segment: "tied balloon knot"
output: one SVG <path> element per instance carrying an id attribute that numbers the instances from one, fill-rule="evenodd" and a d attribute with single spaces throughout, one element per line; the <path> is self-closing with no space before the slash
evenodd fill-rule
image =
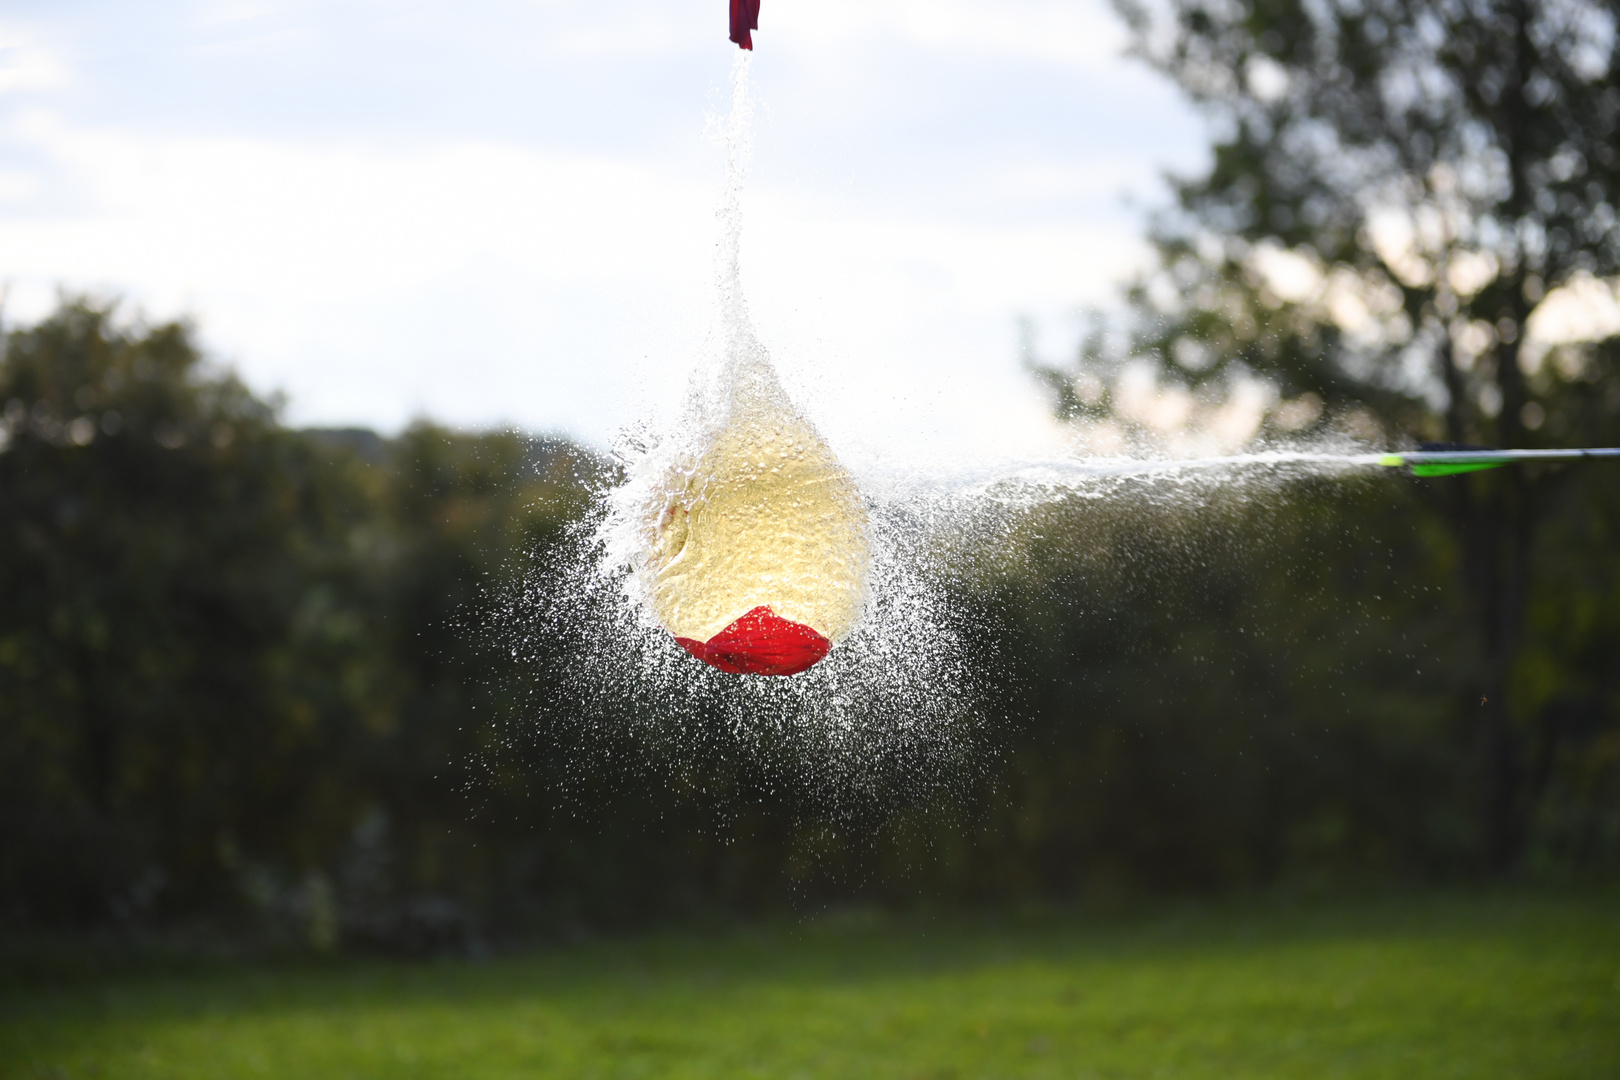
<path id="1" fill-rule="evenodd" d="M 745 50 L 753 50 L 751 31 L 758 29 L 758 19 L 761 0 L 730 0 L 730 40 Z"/>

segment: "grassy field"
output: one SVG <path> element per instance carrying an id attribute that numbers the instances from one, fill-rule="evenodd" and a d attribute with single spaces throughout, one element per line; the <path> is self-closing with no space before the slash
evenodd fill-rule
<path id="1" fill-rule="evenodd" d="M 1070 919 L 995 925 L 828 920 L 766 930 L 590 943 L 509 958 L 416 964 L 350 960 L 168 975 L 136 975 L 9 993 L 0 1003 L 0 1077 L 304 1078 L 709 1077 L 1298 1077 L 1303 1078 L 1620 1077 L 1620 903 L 1614 898 L 1429 897 L 1337 907 L 1192 910 L 1101 922 Z"/>

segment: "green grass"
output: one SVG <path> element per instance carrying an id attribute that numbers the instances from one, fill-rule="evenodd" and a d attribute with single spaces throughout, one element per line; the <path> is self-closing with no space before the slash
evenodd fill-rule
<path id="1" fill-rule="evenodd" d="M 1613 898 L 1431 897 L 1323 909 L 1231 908 L 1089 922 L 1076 919 L 1019 925 L 822 923 L 710 936 L 659 936 L 567 947 L 514 958 L 417 964 L 353 961 L 119 978 L 10 993 L 0 1004 L 0 1077 L 326 1078 L 685 1077 L 1299 1077 L 1303 1078 L 1620 1077 L 1620 905 Z"/>

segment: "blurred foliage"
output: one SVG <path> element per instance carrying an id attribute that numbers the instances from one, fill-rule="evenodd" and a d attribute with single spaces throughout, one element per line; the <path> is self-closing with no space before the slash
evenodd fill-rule
<path id="1" fill-rule="evenodd" d="M 955 775 L 910 783 L 911 760 L 866 763 L 894 781 L 846 798 L 833 772 L 759 751 L 718 698 L 691 703 L 678 754 L 659 747 L 632 703 L 580 709 L 573 627 L 537 624 L 538 642 L 503 639 L 527 587 L 565 563 L 609 465 L 567 442 L 415 424 L 395 438 L 357 430 L 292 430 L 234 377 L 204 362 L 185 324 L 139 325 L 92 301 L 69 301 L 42 323 L 6 333 L 0 376 L 0 928 L 212 924 L 327 948 L 346 943 L 419 950 L 463 947 L 502 931 L 568 933 L 666 918 L 848 902 L 992 904 L 1302 884 L 1612 874 L 1620 865 L 1620 493 L 1612 466 L 1522 469 L 1420 482 L 1396 476 L 1158 489 L 1053 503 L 1003 524 L 993 550 L 944 550 L 933 584 L 970 630 L 983 701 Z M 1075 365 L 1039 369 L 1062 416 L 1130 440 L 1152 427 L 1126 400 L 1131 378 L 1188 394 L 1197 417 L 1258 386 L 1265 435 L 1552 445 L 1620 444 L 1620 342 L 1538 339 L 1541 312 L 1619 273 L 1620 60 L 1612 2 L 1167 0 L 1123 7 L 1140 54 L 1212 115 L 1217 133 L 1210 171 L 1181 181 L 1153 236 L 1161 258 L 1130 292 L 1127 319 L 1098 325 Z"/>
<path id="2" fill-rule="evenodd" d="M 233 377 L 206 364 L 184 324 L 138 325 L 93 302 L 69 301 L 43 323 L 6 334 L 0 382 L 0 922 L 9 927 L 212 922 L 330 948 L 342 942 L 421 950 L 466 946 L 484 932 L 626 926 L 666 917 L 854 901 L 994 903 L 1077 897 L 1112 905 L 1144 892 L 1524 874 L 1611 874 L 1620 864 L 1620 495 L 1611 466 L 1519 469 L 1423 482 L 1394 477 L 1131 491 L 1047 505 L 1007 523 L 994 551 L 948 550 L 933 585 L 968 619 L 984 702 L 955 776 L 912 782 L 912 760 L 866 763 L 887 781 L 853 796 L 831 772 L 761 751 L 719 696 L 690 702 L 678 754 L 659 747 L 634 701 L 581 708 L 573 627 L 541 624 L 522 647 L 489 630 L 523 614 L 522 591 L 564 563 L 608 466 L 566 442 L 414 425 L 393 439 L 358 430 L 291 430 Z M 1258 387 L 1265 435 L 1536 445 L 1620 444 L 1620 341 L 1552 341 L 1544 314 L 1619 273 L 1620 61 L 1613 4 L 1362 0 L 1124 3 L 1139 53 L 1213 116 L 1217 133 L 1210 170 L 1176 182 L 1177 204 L 1154 227 L 1159 262 L 1130 289 L 1127 319 L 1098 325 L 1074 366 L 1039 369 L 1062 416 L 1131 441 L 1152 426 L 1128 401 L 1130 379 L 1189 395 L 1196 417 Z"/>
<path id="3" fill-rule="evenodd" d="M 1431 441 L 1513 447 L 1620 445 L 1620 352 L 1610 330 L 1571 335 L 1567 316 L 1584 305 L 1612 303 L 1620 262 L 1620 10 L 1609 0 L 1419 0 L 1116 0 L 1133 34 L 1135 51 L 1208 115 L 1216 132 L 1209 170 L 1174 181 L 1175 203 L 1153 226 L 1157 263 L 1128 290 L 1125 318 L 1099 321 L 1074 366 L 1039 368 L 1062 417 L 1142 432 L 1121 394 L 1129 371 L 1210 407 L 1243 395 L 1266 402 L 1261 434 L 1273 438 L 1351 437 L 1380 446 Z M 1412 515 L 1450 531 L 1445 553 L 1473 607 L 1453 628 L 1474 642 L 1455 721 L 1471 728 L 1475 813 L 1480 865 L 1507 874 L 1539 858 L 1540 831 L 1561 822 L 1571 851 L 1597 841 L 1565 815 L 1575 789 L 1612 798 L 1618 672 L 1611 625 L 1597 612 L 1614 610 L 1613 470 L 1523 468 L 1422 484 Z"/>
<path id="4" fill-rule="evenodd" d="M 576 446 L 502 433 L 463 435 L 418 422 L 393 439 L 358 430 L 291 430 L 231 376 L 202 360 L 185 325 L 142 326 L 82 300 L 7 336 L 0 366 L 0 596 L 0 921 L 6 928 L 206 926 L 322 949 L 344 944 L 421 951 L 468 948 L 494 933 L 554 933 L 838 903 L 997 904 L 1079 899 L 1111 906 L 1146 893 L 1470 878 L 1482 862 L 1471 608 L 1449 584 L 1461 554 L 1417 482 L 1390 477 L 1123 489 L 1115 498 L 1056 502 L 1006 521 L 993 550 L 942 547 L 933 585 L 976 631 L 985 712 L 944 783 L 905 784 L 908 759 L 881 764 L 890 780 L 850 801 L 814 762 L 773 759 L 722 707 L 699 706 L 673 754 L 633 711 L 580 713 L 568 663 L 537 664 L 493 627 L 511 627 L 521 591 L 565 563 L 609 466 Z M 1620 865 L 1620 762 L 1614 657 L 1620 654 L 1620 497 L 1599 467 L 1570 478 L 1542 538 L 1526 646 L 1513 691 L 1548 734 L 1533 747 L 1526 869 L 1544 876 L 1607 874 Z M 542 653 L 572 657 L 576 627 L 535 625 Z"/>
<path id="5" fill-rule="evenodd" d="M 185 325 L 123 325 L 108 307 L 75 301 L 38 326 L 8 334 L 0 380 L 6 427 L 0 459 L 0 791 L 0 901 L 15 919 L 78 923 L 247 908 L 308 931 L 317 945 L 335 935 L 339 898 L 375 898 L 353 929 L 362 935 L 452 931 L 458 915 L 441 904 L 407 912 L 394 898 L 476 884 L 477 838 L 467 832 L 457 776 L 477 751 L 477 733 L 466 721 L 488 657 L 457 632 L 454 616 L 473 608 L 493 581 L 518 572 L 514 555 L 555 538 L 585 498 L 576 470 L 591 464 L 575 447 L 508 434 L 461 436 L 421 423 L 390 441 L 365 432 L 290 432 L 234 378 L 204 364 Z"/>

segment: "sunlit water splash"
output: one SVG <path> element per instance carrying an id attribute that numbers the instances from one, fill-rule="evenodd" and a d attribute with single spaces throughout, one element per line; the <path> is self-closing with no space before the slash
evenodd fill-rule
<path id="1" fill-rule="evenodd" d="M 701 740 L 724 739 L 732 750 L 770 760 L 836 804 L 905 798 L 968 781 L 984 765 L 995 726 L 1011 706 L 985 694 L 997 664 L 994 627 L 958 606 L 952 583 L 970 575 L 976 554 L 1012 532 L 1021 513 L 1054 500 L 1131 498 L 1194 504 L 1224 489 L 1274 490 L 1284 479 L 1368 469 L 1379 456 L 1348 442 L 1273 448 L 1196 460 L 1137 458 L 982 461 L 963 465 L 873 463 L 857 472 L 870 522 L 871 560 L 868 594 L 862 619 L 821 664 L 790 678 L 727 675 L 706 666 L 679 648 L 652 611 L 644 576 L 646 506 L 657 499 L 668 475 L 726 420 L 737 379 L 772 379 L 769 357 L 750 324 L 740 273 L 742 198 L 750 149 L 749 53 L 741 53 L 733 72 L 731 114 L 720 128 L 727 152 L 716 266 L 718 311 L 707 354 L 689 382 L 684 411 L 673 425 L 645 424 L 625 434 L 616 450 L 621 476 L 600 491 L 592 512 L 562 545 L 534 563 L 519 593 L 508 598 L 499 630 L 518 662 L 540 676 L 548 698 L 532 705 L 609 741 L 626 736 L 679 758 Z"/>
<path id="2" fill-rule="evenodd" d="M 521 594 L 511 598 L 502 627 L 520 664 L 546 671 L 563 698 L 535 706 L 567 712 L 587 733 L 593 725 L 632 725 L 639 741 L 677 756 L 699 739 L 725 738 L 734 749 L 773 760 L 831 799 L 863 801 L 877 790 L 907 792 L 964 779 L 975 757 L 976 730 L 995 710 L 979 693 L 983 654 L 968 662 L 962 613 L 954 610 L 930 556 L 928 531 L 916 528 L 914 508 L 892 500 L 865 500 L 869 562 L 855 623 L 820 664 L 791 678 L 729 675 L 708 667 L 681 649 L 656 615 L 649 563 L 649 510 L 666 498 L 670 477 L 689 470 L 739 409 L 764 400 L 791 410 L 749 316 L 740 276 L 742 197 L 751 147 L 750 53 L 740 53 L 733 71 L 731 113 L 719 128 L 727 158 L 716 255 L 717 314 L 704 361 L 690 377 L 683 411 L 672 424 L 646 423 L 625 434 L 615 450 L 621 477 L 601 492 L 591 515 L 577 527 L 570 541 L 531 568 Z"/>

